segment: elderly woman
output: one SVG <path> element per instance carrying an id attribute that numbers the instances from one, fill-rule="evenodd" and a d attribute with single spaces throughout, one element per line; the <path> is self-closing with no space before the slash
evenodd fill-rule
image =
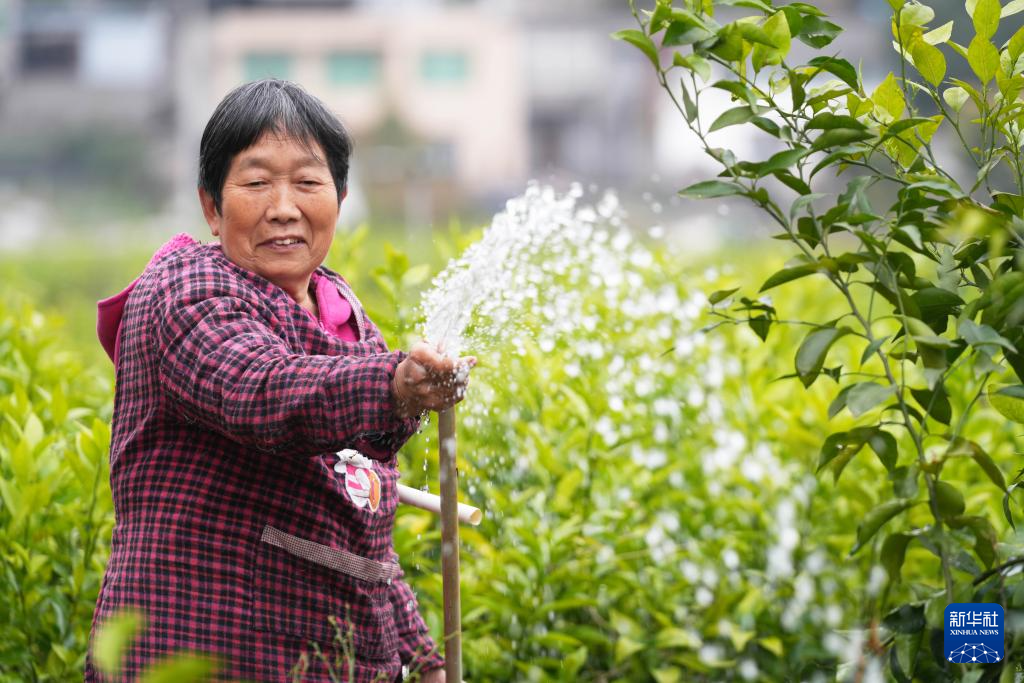
<path id="1" fill-rule="evenodd" d="M 426 681 L 444 681 L 443 662 L 419 614 L 415 596 L 404 582 L 392 542 L 398 473 L 396 452 L 417 429 L 422 412 L 449 408 L 462 397 L 473 358 L 451 361 L 421 341 L 408 352 L 390 351 L 343 277 L 321 265 L 331 245 L 346 186 L 350 142 L 341 124 L 320 101 L 290 82 L 264 79 L 233 90 L 214 111 L 201 141 L 199 195 L 206 220 L 220 244 L 200 244 L 182 234 L 163 247 L 129 289 L 100 304 L 99 335 L 118 368 L 110 460 L 116 519 L 110 556 L 93 621 L 93 633 L 118 610 L 142 611 L 146 624 L 126 655 L 118 680 L 133 680 L 152 663 L 180 650 L 207 653 L 219 659 L 222 680 L 284 681 L 305 668 L 301 681 L 329 681 L 328 665 L 315 654 L 319 649 L 340 679 L 358 681 L 400 680 L 404 666 Z M 102 680 L 90 657 L 86 664 L 86 681 Z"/>

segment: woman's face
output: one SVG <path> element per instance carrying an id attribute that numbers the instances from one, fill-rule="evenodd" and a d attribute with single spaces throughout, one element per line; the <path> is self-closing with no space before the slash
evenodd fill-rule
<path id="1" fill-rule="evenodd" d="M 281 136 L 270 131 L 233 158 L 222 191 L 221 212 L 216 211 L 212 198 L 200 189 L 200 199 L 213 235 L 218 236 L 225 256 L 235 264 L 259 275 L 280 287 L 300 303 L 306 296 L 310 275 L 325 259 L 334 236 L 339 210 L 338 194 L 321 147 L 313 140 L 307 145 L 287 135 Z"/>

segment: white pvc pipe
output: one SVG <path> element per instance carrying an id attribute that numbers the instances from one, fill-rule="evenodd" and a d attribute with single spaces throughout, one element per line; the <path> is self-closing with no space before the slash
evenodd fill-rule
<path id="1" fill-rule="evenodd" d="M 440 497 L 436 495 L 414 488 L 398 484 L 399 501 L 404 504 L 435 513 L 440 515 Z M 479 525 L 483 516 L 481 509 L 462 503 L 458 503 L 458 515 L 460 522 L 475 526 Z"/>

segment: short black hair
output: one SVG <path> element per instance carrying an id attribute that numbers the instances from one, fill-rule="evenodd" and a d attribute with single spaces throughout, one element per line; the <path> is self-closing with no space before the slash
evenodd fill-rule
<path id="1" fill-rule="evenodd" d="M 314 140 L 322 148 L 338 194 L 339 204 L 345 191 L 352 143 L 344 127 L 335 115 L 317 98 L 295 83 L 278 79 L 270 78 L 244 84 L 229 92 L 218 105 L 208 121 L 201 140 L 199 158 L 199 186 L 213 198 L 218 214 L 221 210 L 223 186 L 232 161 L 237 154 L 251 146 L 265 133 L 287 134 L 309 145 Z"/>

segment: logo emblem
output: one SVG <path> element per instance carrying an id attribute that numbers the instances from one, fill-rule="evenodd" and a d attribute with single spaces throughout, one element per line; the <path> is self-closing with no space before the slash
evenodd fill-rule
<path id="1" fill-rule="evenodd" d="M 947 606 L 945 613 L 945 626 L 944 649 L 947 660 L 954 663 L 972 664 L 995 663 L 1001 661 L 1004 655 L 1004 608 L 996 603 L 954 603 Z"/>
<path id="2" fill-rule="evenodd" d="M 372 461 L 356 451 L 346 450 L 338 453 L 340 460 L 334 467 L 335 472 L 343 475 L 346 492 L 354 505 L 359 508 L 369 508 L 370 512 L 376 512 L 380 506 L 382 488 L 381 481 L 373 466 Z"/>

